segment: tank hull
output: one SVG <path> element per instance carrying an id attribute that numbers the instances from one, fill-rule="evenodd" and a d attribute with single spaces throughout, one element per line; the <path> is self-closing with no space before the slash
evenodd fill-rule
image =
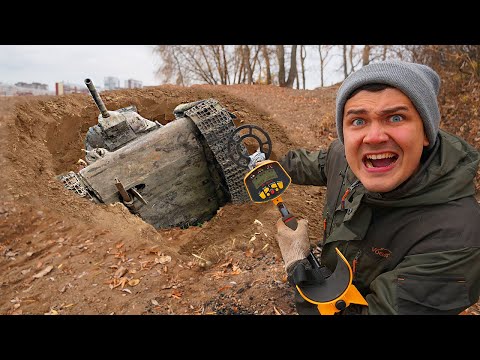
<path id="1" fill-rule="evenodd" d="M 227 200 L 218 189 L 218 185 L 213 179 L 222 178 L 206 159 L 205 151 L 198 128 L 189 118 L 184 117 L 135 139 L 126 146 L 109 153 L 79 172 L 82 180 L 101 202 L 108 204 L 122 201 L 116 184 L 117 179 L 127 191 L 133 188 L 140 194 L 144 201 L 133 195 L 133 207 L 140 217 L 157 228 L 163 228 L 175 226 L 186 227 L 199 224 L 210 219 Z"/>

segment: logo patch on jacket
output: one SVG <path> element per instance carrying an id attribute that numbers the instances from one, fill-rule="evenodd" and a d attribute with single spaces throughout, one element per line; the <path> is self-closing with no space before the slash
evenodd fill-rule
<path id="1" fill-rule="evenodd" d="M 382 256 L 380 257 L 388 258 L 392 253 L 390 250 L 383 248 L 372 247 L 371 250 L 371 251 L 377 255 Z"/>

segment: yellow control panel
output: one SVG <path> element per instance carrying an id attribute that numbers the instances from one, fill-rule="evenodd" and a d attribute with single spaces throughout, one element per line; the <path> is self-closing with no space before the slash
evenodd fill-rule
<path id="1" fill-rule="evenodd" d="M 264 187 L 262 191 L 258 192 L 261 199 L 267 199 L 267 197 L 269 197 L 273 195 L 276 195 L 279 191 L 283 189 L 283 181 L 277 181 L 271 183 Z"/>
<path id="2" fill-rule="evenodd" d="M 244 177 L 244 181 L 251 200 L 255 202 L 265 202 L 270 201 L 278 197 L 284 192 L 291 182 L 290 177 L 278 162 L 269 160 L 265 160 L 261 165 L 256 167 L 252 170 Z"/>

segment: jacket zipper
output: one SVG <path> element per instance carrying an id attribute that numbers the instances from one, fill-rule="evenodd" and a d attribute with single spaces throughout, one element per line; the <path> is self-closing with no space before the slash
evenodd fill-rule
<path id="1" fill-rule="evenodd" d="M 360 180 L 357 180 L 351 184 L 346 190 L 341 200 L 341 209 L 344 210 L 345 208 L 345 201 L 349 194 L 359 185 L 360 185 Z"/>
<path id="2" fill-rule="evenodd" d="M 348 196 L 357 186 L 361 184 L 360 180 L 357 179 L 357 180 L 352 183 L 346 190 L 344 194 L 341 199 L 341 209 L 344 210 L 345 208 L 345 201 Z M 323 236 L 323 243 L 325 243 L 327 236 L 327 226 L 328 210 L 324 219 L 323 226 L 323 231 L 324 229 Z M 333 223 L 335 215 L 333 215 L 331 221 Z"/>
<path id="3" fill-rule="evenodd" d="M 356 254 L 355 257 L 352 262 L 352 270 L 353 276 L 354 278 L 356 273 L 359 257 L 360 257 L 362 252 L 361 249 L 359 249 Z"/>

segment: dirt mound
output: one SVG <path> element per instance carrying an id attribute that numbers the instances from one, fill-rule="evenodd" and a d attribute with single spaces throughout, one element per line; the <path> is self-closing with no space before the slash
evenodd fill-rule
<path id="1" fill-rule="evenodd" d="M 1 188 L 0 205 L 0 314 L 294 314 L 292 289 L 286 282 L 281 256 L 274 237 L 278 211 L 270 204 L 228 204 L 219 210 L 214 218 L 200 226 L 157 230 L 129 212 L 123 205 L 94 204 L 65 189 L 55 176 L 71 170 L 78 171 L 76 161 L 83 157 L 84 138 L 89 127 L 97 123 L 98 110 L 90 96 L 85 94 L 72 94 L 59 97 L 35 97 L 1 98 L 0 103 Z M 312 91 L 305 91 L 266 86 L 193 86 L 188 88 L 165 86 L 103 92 L 101 97 L 110 111 L 134 104 L 142 117 L 165 124 L 174 119 L 173 110 L 178 104 L 213 97 L 237 117 L 236 124 L 256 124 L 268 131 L 273 143 L 272 159 L 277 159 L 290 148 L 305 147 L 313 150 L 327 145 L 336 135 L 334 124 L 334 103 L 336 86 Z M 298 216 L 309 220 L 311 242 L 317 242 L 321 233 L 319 218 L 323 206 L 324 188 L 292 185 L 283 197 L 290 210 Z"/>

